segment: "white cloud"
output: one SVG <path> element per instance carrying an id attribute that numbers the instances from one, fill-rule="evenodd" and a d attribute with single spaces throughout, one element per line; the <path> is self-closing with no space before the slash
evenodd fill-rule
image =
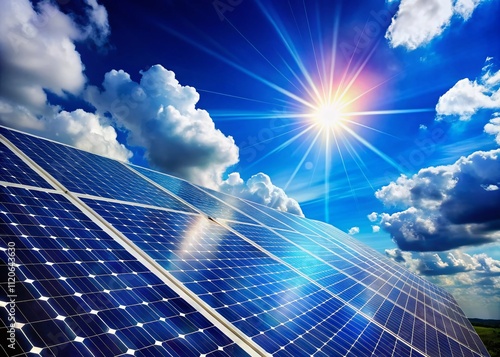
<path id="1" fill-rule="evenodd" d="M 401 0 L 398 11 L 394 17 L 385 35 L 392 47 L 403 46 L 409 50 L 413 50 L 419 47 L 427 44 L 432 40 L 442 34 L 445 29 L 450 26 L 453 16 L 456 15 L 464 20 L 468 20 L 479 3 L 485 0 L 458 0 L 454 2 L 451 0 Z"/>
<path id="2" fill-rule="evenodd" d="M 89 37 L 94 41 L 96 45 L 101 46 L 106 42 L 108 37 L 110 33 L 110 29 L 108 21 L 108 16 L 107 11 L 104 6 L 97 3 L 97 0 L 83 0 L 88 4 L 87 15 L 90 20 L 88 24 L 85 29 L 85 37 Z"/>
<path id="3" fill-rule="evenodd" d="M 303 216 L 300 206 L 296 200 L 287 196 L 284 190 L 274 185 L 269 176 L 263 173 L 259 173 L 248 179 L 246 183 L 244 181 L 237 172 L 232 172 L 225 181 L 222 182 L 219 189 L 223 192 L 240 197 L 286 212 L 292 213 L 298 215 Z"/>
<path id="4" fill-rule="evenodd" d="M 85 112 L 81 108 L 72 112 L 62 111 L 55 116 L 47 119 L 43 120 L 45 136 L 54 140 L 69 144 L 77 148 L 122 161 L 127 161 L 133 154 L 123 145 L 117 142 L 117 135 L 115 129 L 109 125 L 101 124 L 98 117 L 94 114 Z"/>
<path id="5" fill-rule="evenodd" d="M 433 209 L 440 205 L 444 198 L 443 194 L 455 186 L 457 180 L 454 176 L 458 168 L 453 165 L 447 165 L 445 166 L 431 167 L 420 170 L 417 174 L 410 178 L 405 175 L 401 175 L 396 181 L 389 184 L 376 191 L 375 196 L 387 206 L 403 207 L 414 206 L 420 208 L 428 208 Z"/>
<path id="6" fill-rule="evenodd" d="M 500 212 L 497 207 L 500 200 L 500 191 L 492 188 L 500 184 L 500 149 L 485 152 L 476 152 L 466 157 L 461 158 L 451 165 L 425 168 L 410 178 L 403 176 L 378 190 L 375 195 L 387 206 L 403 208 L 403 210 L 391 214 L 385 213 L 381 214 L 381 226 L 390 233 L 393 239 L 401 249 L 416 251 L 443 251 L 467 245 L 477 245 L 500 240 Z"/>
<path id="7" fill-rule="evenodd" d="M 435 37 L 441 34 L 444 29 L 448 26 L 453 13 L 453 6 L 451 0 L 402 0 L 397 13 L 393 18 L 391 24 L 387 30 L 386 37 L 389 41 L 392 47 L 403 46 L 411 50 L 413 50 L 420 46 L 428 43 Z"/>
<path id="8" fill-rule="evenodd" d="M 74 41 L 81 37 L 80 29 L 73 22 L 70 17 L 64 14 L 48 2 L 40 2 L 36 11 L 28 0 L 7 0 L 0 3 L 0 31 L 2 35 L 0 39 L 0 75 L 3 79 L 0 83 L 0 96 L 12 106 L 21 105 L 35 114 L 46 114 L 46 103 L 47 97 L 44 90 L 48 90 L 58 95 L 62 95 L 66 92 L 77 94 L 83 87 L 85 79 L 79 53 L 76 51 Z"/>
<path id="9" fill-rule="evenodd" d="M 478 82 L 467 79 L 463 79 L 459 81 L 439 99 L 436 109 L 437 114 L 441 116 L 449 116 L 454 115 L 459 116 L 460 120 L 469 120 L 479 109 L 486 108 L 495 107 L 495 104 L 488 94 L 488 91 L 486 87 Z"/>
<path id="10" fill-rule="evenodd" d="M 128 132 L 128 143 L 145 148 L 147 157 L 153 166 L 201 185 L 217 188 L 226 169 L 238 161 L 238 149 L 233 140 L 218 130 L 207 112 L 195 107 L 200 97 L 194 88 L 180 85 L 172 72 L 157 64 L 143 73 L 139 83 L 132 81 L 129 75 L 123 71 L 111 71 L 105 75 L 102 91 L 96 87 L 89 87 L 83 92 L 86 82 L 83 65 L 75 44 L 84 41 L 91 41 L 100 48 L 107 41 L 110 31 L 107 10 L 95 0 L 84 0 L 86 5 L 78 16 L 72 17 L 61 12 L 54 3 L 47 1 L 38 2 L 36 8 L 28 0 L 7 0 L 0 3 L 0 64 L 0 77 L 0 124 L 26 131 L 102 155 L 124 161 L 131 157 L 131 152 L 117 141 L 117 133 L 112 125 L 116 125 Z M 296 200 L 289 199 L 282 190 L 263 180 L 253 178 L 247 183 L 248 195 L 260 202 L 286 211 L 303 214 Z M 89 113 L 80 109 L 69 112 L 47 102 L 47 90 L 62 98 L 68 94 L 79 96 L 84 92 L 86 98 L 96 109 L 96 113 Z M 231 180 L 232 185 L 240 184 Z"/>
<path id="11" fill-rule="evenodd" d="M 458 0 L 455 2 L 454 9 L 455 13 L 461 16 L 464 20 L 468 20 L 472 14 L 475 9 L 479 4 L 482 0 Z"/>
<path id="12" fill-rule="evenodd" d="M 372 212 L 371 214 L 367 215 L 367 216 L 370 221 L 370 222 L 374 222 L 377 221 L 378 217 L 378 213 L 376 212 Z"/>
<path id="13" fill-rule="evenodd" d="M 438 119 L 443 116 L 456 116 L 461 120 L 468 120 L 478 111 L 482 109 L 500 109 L 500 71 L 494 72 L 491 71 L 492 64 L 490 64 L 491 58 L 483 69 L 483 75 L 473 81 L 467 78 L 459 80 L 455 85 L 439 98 L 438 104 L 436 106 L 436 111 L 438 115 Z"/>
<path id="14" fill-rule="evenodd" d="M 360 228 L 358 227 L 352 227 L 348 230 L 348 234 L 353 235 L 358 234 L 360 232 Z"/>
<path id="15" fill-rule="evenodd" d="M 444 253 L 424 253 L 420 252 L 414 253 L 401 251 L 399 248 L 393 249 L 386 249 L 385 253 L 390 258 L 405 265 L 410 270 L 418 274 L 429 276 L 448 275 L 453 275 L 466 272 L 472 272 L 479 276 L 485 277 L 488 276 L 500 276 L 500 261 L 492 258 L 484 253 L 471 255 L 459 250 L 454 250 Z"/>
<path id="16" fill-rule="evenodd" d="M 380 230 L 380 226 L 376 225 L 372 225 L 372 229 L 373 233 L 378 233 Z"/>
<path id="17" fill-rule="evenodd" d="M 215 188 L 220 184 L 221 178 L 226 169 L 238 161 L 238 149 L 232 137 L 224 135 L 220 130 L 216 129 L 213 120 L 205 110 L 195 108 L 200 96 L 193 87 L 181 85 L 177 80 L 174 73 L 158 64 L 141 73 L 142 77 L 139 83 L 133 81 L 127 72 L 112 70 L 105 75 L 102 91 L 95 87 L 89 87 L 86 94 L 87 99 L 97 110 L 100 115 L 110 115 L 117 125 L 121 126 L 129 132 L 128 143 L 146 148 L 146 156 L 153 166 L 174 175 L 204 186 Z"/>
<path id="18" fill-rule="evenodd" d="M 1 124 L 47 137 L 99 154 L 121 160 L 127 160 L 131 154 L 124 146 L 117 142 L 115 129 L 102 121 L 96 115 L 79 110 L 67 112 L 47 102 L 46 90 L 63 97 L 68 93 L 78 95 L 84 87 L 86 79 L 83 73 L 84 67 L 81 61 L 80 54 L 76 51 L 75 42 L 93 38 L 103 43 L 109 34 L 106 10 L 94 0 L 88 0 L 89 8 L 85 25 L 77 25 L 70 16 L 66 15 L 48 1 L 39 2 L 35 9 L 28 0 L 7 0 L 0 3 L 0 64 L 0 120 Z"/>
<path id="19" fill-rule="evenodd" d="M 481 187 L 487 191 L 494 191 L 499 190 L 499 186 L 494 184 L 491 184 L 487 185 L 482 185 Z"/>
<path id="20" fill-rule="evenodd" d="M 243 180 L 238 172 L 234 172 L 229 174 L 227 179 L 222 182 L 221 187 L 221 191 L 225 192 L 229 192 L 236 188 L 243 187 L 244 185 L 244 180 Z"/>
<path id="21" fill-rule="evenodd" d="M 490 257 L 487 254 L 483 253 L 481 254 L 475 255 L 474 257 L 477 262 L 481 267 L 482 271 L 489 274 L 499 275 L 500 277 L 500 261 L 494 259 Z"/>
<path id="22" fill-rule="evenodd" d="M 490 120 L 488 124 L 485 125 L 484 130 L 487 133 L 495 136 L 495 140 L 498 145 L 500 145 L 500 113 L 495 113 L 495 117 Z"/>
<path id="23" fill-rule="evenodd" d="M 95 0 L 84 0 L 86 4 L 78 23 L 58 9 L 56 5 L 47 1 L 39 2 L 36 8 L 27 0 L 5 0 L 0 5 L 0 61 L 2 65 L 0 69 L 0 124 L 12 127 L 56 140 L 92 152 L 124 161 L 131 157 L 131 152 L 117 141 L 117 133 L 111 124 L 117 125 L 129 132 L 128 139 L 132 145 L 143 146 L 152 165 L 198 184 L 217 188 L 226 169 L 238 161 L 238 149 L 233 140 L 218 130 L 207 112 L 195 107 L 200 97 L 194 88 L 180 85 L 173 73 L 158 65 L 142 73 L 140 84 L 133 81 L 125 71 L 112 71 L 106 74 L 102 91 L 95 87 L 89 87 L 85 93 L 88 101 L 96 107 L 97 113 L 89 113 L 79 109 L 72 112 L 64 111 L 47 101 L 46 90 L 63 97 L 69 93 L 79 97 L 86 83 L 83 64 L 74 43 L 81 41 L 92 41 L 99 47 L 105 44 L 110 33 L 107 10 Z M 247 195 L 260 202 L 282 210 L 302 214 L 300 207 L 296 201 L 287 197 L 284 191 L 266 181 L 266 176 L 255 175 L 246 185 Z M 239 183 L 231 181 L 233 187 Z"/>

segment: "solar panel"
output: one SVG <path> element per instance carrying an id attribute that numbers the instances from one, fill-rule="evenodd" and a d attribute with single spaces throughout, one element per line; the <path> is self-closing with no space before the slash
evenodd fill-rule
<path id="1" fill-rule="evenodd" d="M 270 208 L 266 206 L 253 202 L 248 202 L 248 204 L 255 208 L 255 209 L 264 213 L 270 216 L 275 220 L 281 222 L 285 224 L 291 229 L 298 232 L 306 234 L 314 234 L 314 231 L 309 229 L 298 223 L 292 218 L 296 215 L 281 212 Z M 280 228 L 275 226 L 269 226 L 275 228 Z"/>
<path id="2" fill-rule="evenodd" d="M 393 285 L 402 278 L 376 266 L 370 266 L 360 259 L 358 254 L 348 254 L 337 246 L 331 245 L 329 241 L 320 237 L 309 237 L 286 231 L 277 231 L 279 235 L 275 234 L 263 227 L 257 227 L 240 224 L 231 224 L 233 228 L 244 235 L 255 237 L 254 241 L 316 281 L 329 291 L 342 298 L 347 304 L 369 316 L 376 322 L 383 326 L 395 323 L 390 319 L 399 318 L 396 314 L 389 318 L 392 309 L 397 307 L 396 302 L 390 295 L 391 291 L 400 292 Z M 424 304 L 423 286 L 417 285 L 418 293 L 418 301 L 409 295 L 408 304 L 401 307 L 407 309 L 414 315 L 413 320 L 417 324 L 423 324 L 425 319 L 425 313 L 435 312 L 432 307 Z M 425 326 L 420 330 L 416 329 L 411 325 L 405 325 L 400 329 L 389 329 L 396 334 L 401 334 L 404 328 L 414 332 L 404 340 L 424 351 L 424 343 L 425 339 L 419 340 L 417 336 L 425 336 Z M 475 334 L 474 330 L 456 318 L 447 320 L 452 326 L 451 331 L 460 331 L 464 334 Z M 433 333 L 443 333 L 459 342 L 465 340 L 444 329 L 434 331 L 438 326 L 427 322 L 429 330 Z M 439 302 L 438 311 L 444 312 L 450 315 L 449 300 L 443 300 L 434 295 L 434 301 Z"/>
<path id="3" fill-rule="evenodd" d="M 286 229 L 290 230 L 291 227 L 278 220 L 267 214 L 257 209 L 248 201 L 220 192 L 207 188 L 202 188 L 203 190 L 226 203 L 231 206 L 244 212 L 250 216 L 255 220 L 267 226 L 282 229 Z"/>
<path id="4" fill-rule="evenodd" d="M 18 354 L 30 353 L 79 356 L 123 354 L 177 356 L 209 354 L 219 351 L 229 356 L 246 354 L 211 323 L 72 204 L 60 194 L 48 193 L 13 187 L 2 187 L 0 202 L 2 212 L 1 235 L 2 247 L 15 246 L 17 284 L 11 292 L 6 281 L 1 283 L 2 296 L 16 295 L 16 313 Z M 2 249 L 0 255 L 4 267 L 8 260 L 6 250 Z M 10 302 L 7 298 L 1 298 L 0 305 L 4 307 Z"/>
<path id="5" fill-rule="evenodd" d="M 194 185 L 191 184 L 186 181 L 161 173 L 147 169 L 135 166 L 131 166 L 135 170 L 163 187 L 209 216 L 215 218 L 221 218 L 221 219 L 255 223 L 255 221 L 248 216 L 233 208 L 232 208 L 220 200 L 208 194 Z"/>
<path id="6" fill-rule="evenodd" d="M 111 222 L 121 231 L 129 231 L 126 235 L 131 240 L 223 316 L 257 342 L 269 353 L 276 353 L 282 348 L 294 355 L 292 347 L 287 347 L 291 341 L 280 336 L 273 337 L 279 326 L 282 334 L 293 335 L 298 339 L 297 345 L 303 345 L 303 352 L 313 353 L 316 349 L 309 339 L 318 340 L 327 347 L 329 337 L 316 332 L 313 324 L 307 331 L 303 327 L 298 331 L 300 324 L 296 322 L 302 316 L 310 318 L 315 310 L 314 306 L 324 301 L 321 311 L 328 319 L 341 318 L 332 312 L 343 307 L 336 298 L 325 293 L 285 265 L 274 259 L 237 235 L 204 217 L 135 206 L 129 206 L 111 202 L 84 199 L 86 203 L 102 217 Z M 350 310 L 350 314 L 345 315 L 345 324 L 355 311 Z M 343 312 L 347 314 L 345 306 Z"/>
<path id="7" fill-rule="evenodd" d="M 64 186 L 68 191 L 77 193 L 97 196 L 120 200 L 136 202 L 192 212 L 193 210 L 175 198 L 135 174 L 120 162 L 79 150 L 47 140 L 8 130 L 0 127 L 0 132 L 41 167 Z"/>
<path id="8" fill-rule="evenodd" d="M 0 254 L 2 274 L 7 277 L 9 244 L 15 245 L 16 263 L 16 349 L 14 354 L 2 344 L 2 352 L 17 355 L 39 354 L 45 355 L 226 356 L 263 355 L 286 356 L 488 356 L 487 351 L 457 303 L 450 294 L 408 271 L 330 225 L 274 210 L 264 206 L 192 184 L 186 181 L 147 169 L 129 165 L 5 128 L 1 128 L 2 169 L 0 173 Z M 2 280 L 0 301 L 1 331 L 8 333 L 10 284 Z"/>

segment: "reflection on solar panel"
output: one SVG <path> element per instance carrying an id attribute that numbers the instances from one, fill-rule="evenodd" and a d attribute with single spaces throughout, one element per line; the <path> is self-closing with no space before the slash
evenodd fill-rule
<path id="1" fill-rule="evenodd" d="M 2 279 L 0 301 L 1 331 L 14 338 L 13 349 L 1 343 L 2 353 L 10 355 L 108 356 L 113 355 L 157 356 L 243 356 L 247 355 L 304 356 L 488 356 L 484 346 L 452 296 L 425 280 L 409 272 L 330 225 L 276 211 L 264 206 L 193 185 L 185 181 L 147 169 L 121 163 L 46 140 L 1 128 L 0 212 L 2 277 L 15 277 L 17 284 Z"/>
<path id="2" fill-rule="evenodd" d="M 246 222 L 254 222 L 250 217 L 230 207 L 223 202 L 215 198 L 208 195 L 200 189 L 193 185 L 183 180 L 161 173 L 139 167 L 132 167 L 141 174 L 157 183 L 177 196 L 190 204 L 210 217 Z"/>

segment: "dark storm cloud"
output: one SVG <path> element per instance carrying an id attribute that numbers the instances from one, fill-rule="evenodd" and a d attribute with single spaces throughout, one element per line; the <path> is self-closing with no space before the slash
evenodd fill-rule
<path id="1" fill-rule="evenodd" d="M 381 213 L 381 226 L 390 233 L 400 249 L 414 251 L 443 251 L 463 246 L 479 245 L 499 240 L 500 220 L 500 191 L 498 187 L 500 183 L 500 149 L 487 152 L 476 152 L 467 157 L 462 157 L 452 165 L 424 168 L 410 178 L 404 176 L 377 191 L 376 195 L 385 205 L 407 208 L 394 214 Z"/>

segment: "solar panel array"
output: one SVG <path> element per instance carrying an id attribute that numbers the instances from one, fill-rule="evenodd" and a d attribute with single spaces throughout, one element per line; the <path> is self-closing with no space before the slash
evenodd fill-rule
<path id="1" fill-rule="evenodd" d="M 105 356 L 116 355 L 155 356 L 235 356 L 258 355 L 291 356 L 488 356 L 487 351 L 457 303 L 450 294 L 404 269 L 330 225 L 277 211 L 261 205 L 197 186 L 183 180 L 151 170 L 119 162 L 5 128 L 0 128 L 2 167 L 0 171 L 0 211 L 2 276 L 7 278 L 9 269 L 14 270 L 17 283 L 13 286 L 4 278 L 0 284 L 1 330 L 10 337 L 10 321 L 14 321 L 15 350 L 1 343 L 4 354 L 13 355 L 37 355 Z M 15 270 L 10 263 L 11 247 L 15 247 Z"/>

